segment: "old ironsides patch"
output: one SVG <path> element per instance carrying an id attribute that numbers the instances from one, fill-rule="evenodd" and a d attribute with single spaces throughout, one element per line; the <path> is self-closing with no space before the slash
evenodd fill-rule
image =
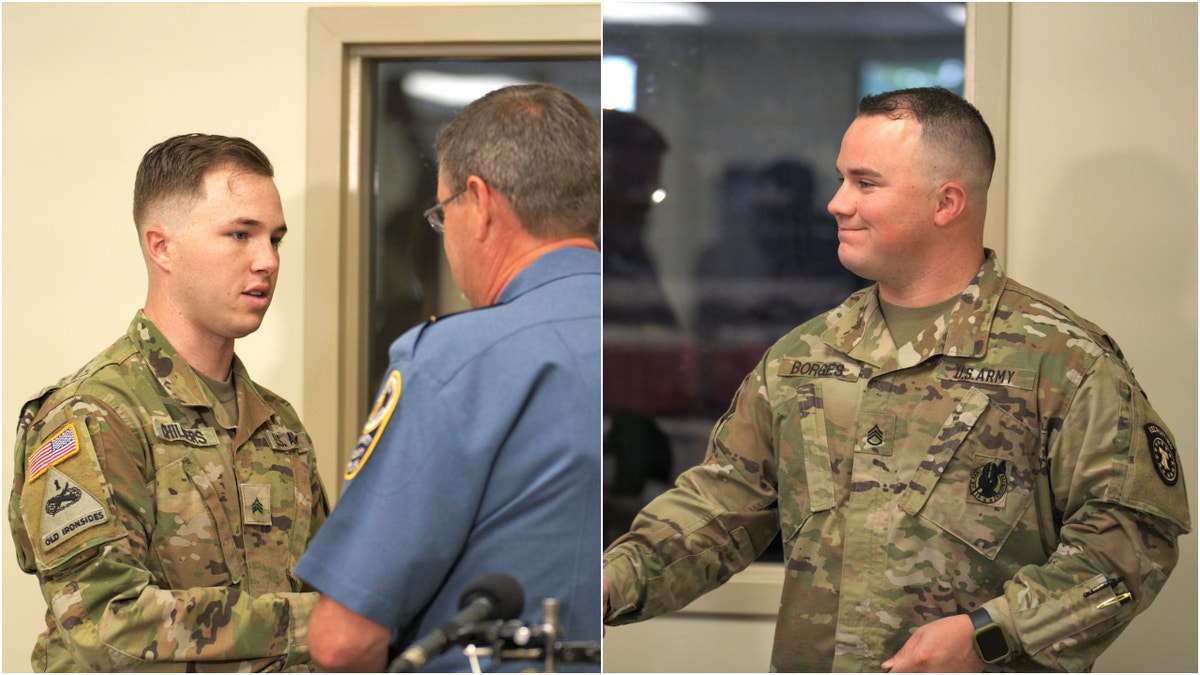
<path id="1" fill-rule="evenodd" d="M 1175 445 L 1164 429 L 1158 425 L 1151 423 L 1143 425 L 1147 437 L 1151 460 L 1155 470 L 1163 482 L 1169 486 L 1174 486 L 1179 480 L 1179 467 Z"/>
<path id="2" fill-rule="evenodd" d="M 43 549 L 48 551 L 58 546 L 84 530 L 107 521 L 108 515 L 98 499 L 55 468 L 51 467 L 47 473 L 47 484 L 43 506 L 44 517 L 41 522 L 41 541 Z"/>

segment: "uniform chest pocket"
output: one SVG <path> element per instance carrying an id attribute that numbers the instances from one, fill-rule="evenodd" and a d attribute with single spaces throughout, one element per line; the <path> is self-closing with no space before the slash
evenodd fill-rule
<path id="1" fill-rule="evenodd" d="M 906 513 L 924 518 L 960 540 L 987 558 L 994 559 L 1028 511 L 1035 498 L 1035 460 L 1027 454 L 1036 444 L 1037 434 L 992 402 L 982 390 L 972 389 L 967 393 L 943 426 L 901 497 L 900 506 Z"/>
<path id="2" fill-rule="evenodd" d="M 273 535 L 288 543 L 277 552 L 288 556 L 276 562 L 277 566 L 290 571 L 311 535 L 312 521 L 315 502 L 322 497 L 313 490 L 312 461 L 312 446 L 306 433 L 299 434 L 282 429 L 273 431 L 275 440 L 269 446 L 274 450 L 269 457 L 262 457 L 259 461 L 260 466 L 268 467 L 267 471 L 258 473 L 257 480 L 271 486 L 272 492 L 280 497 L 271 503 L 279 524 Z"/>
<path id="3" fill-rule="evenodd" d="M 820 383 L 814 382 L 795 387 L 795 396 L 784 401 L 776 408 L 774 434 L 777 448 L 779 509 L 782 538 L 789 555 L 797 544 L 795 540 L 811 516 L 815 513 L 832 509 L 835 504 L 835 488 Z"/>
<path id="4" fill-rule="evenodd" d="M 226 585 L 239 582 L 243 575 L 242 563 L 235 544 L 235 532 L 226 514 L 219 484 L 204 469 L 192 452 L 157 470 L 155 482 L 157 516 L 150 542 L 161 563 L 167 580 L 172 588 Z"/>

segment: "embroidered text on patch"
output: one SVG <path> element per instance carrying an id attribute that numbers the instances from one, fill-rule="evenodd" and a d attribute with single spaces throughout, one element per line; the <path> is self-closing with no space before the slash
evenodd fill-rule
<path id="1" fill-rule="evenodd" d="M 41 543 L 44 550 L 48 551 L 62 544 L 84 530 L 108 521 L 109 517 L 99 500 L 57 469 L 49 468 L 43 508 L 44 516 L 41 522 Z"/>
<path id="2" fill-rule="evenodd" d="M 31 482 L 39 477 L 50 467 L 62 461 L 75 454 L 78 450 L 78 446 L 74 423 L 65 426 L 30 456 L 27 474 L 26 482 Z"/>

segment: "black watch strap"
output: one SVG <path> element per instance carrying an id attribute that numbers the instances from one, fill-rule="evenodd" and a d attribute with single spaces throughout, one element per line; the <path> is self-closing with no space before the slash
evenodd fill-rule
<path id="1" fill-rule="evenodd" d="M 985 608 L 981 607 L 970 612 L 968 615 L 971 619 L 973 624 L 974 630 L 978 631 L 994 623 L 990 614 Z"/>

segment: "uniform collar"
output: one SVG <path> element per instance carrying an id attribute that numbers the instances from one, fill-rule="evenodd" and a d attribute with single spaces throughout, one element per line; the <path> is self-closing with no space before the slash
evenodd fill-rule
<path id="1" fill-rule="evenodd" d="M 823 334 L 822 339 L 827 345 L 855 359 L 875 366 L 882 372 L 913 366 L 939 354 L 956 357 L 981 358 L 986 354 L 987 341 L 978 336 L 988 334 L 1007 276 L 993 251 L 985 248 L 985 259 L 975 277 L 959 295 L 959 299 L 946 318 L 940 319 L 933 330 L 920 335 L 909 345 L 895 346 L 887 330 L 879 304 L 877 284 L 853 296 L 839 309 L 842 313 Z"/>
<path id="2" fill-rule="evenodd" d="M 601 274 L 600 254 L 594 249 L 572 246 L 549 251 L 540 256 L 514 277 L 505 287 L 498 298 L 496 304 L 504 304 L 512 301 L 524 294 L 546 284 L 566 277 L 584 274 Z"/>
<path id="3" fill-rule="evenodd" d="M 211 409 L 221 423 L 227 422 L 215 396 L 195 371 L 178 353 L 156 326 L 139 310 L 128 328 L 127 335 L 167 395 L 182 406 Z M 239 411 L 238 437 L 247 436 L 273 414 L 249 376 L 243 364 L 235 353 L 232 366 Z"/>

